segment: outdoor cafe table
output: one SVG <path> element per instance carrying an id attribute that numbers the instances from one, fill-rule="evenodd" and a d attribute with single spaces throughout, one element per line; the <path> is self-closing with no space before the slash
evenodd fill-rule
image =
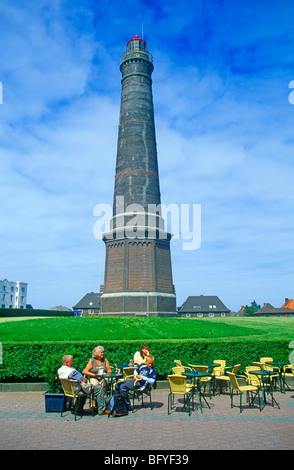
<path id="1" fill-rule="evenodd" d="M 118 380 L 124 376 L 123 373 L 119 373 L 112 371 L 114 372 L 109 372 L 102 374 L 97 374 L 96 373 L 95 378 L 104 379 L 107 381 L 110 389 L 111 395 L 112 397 L 113 391 L 113 386 Z"/>
<path id="2" fill-rule="evenodd" d="M 272 406 L 274 406 L 274 401 L 280 410 L 280 407 L 273 395 L 272 384 L 270 378 L 272 376 L 276 375 L 276 371 L 258 370 L 253 370 L 249 372 L 261 378 L 261 387 L 258 387 L 261 389 L 262 393 L 262 399 L 260 407 L 261 411 L 264 407 L 264 403 L 266 403 L 266 395 L 268 394 L 271 396 L 272 400 Z"/>
<path id="3" fill-rule="evenodd" d="M 277 369 L 276 373 L 277 372 L 279 376 L 280 388 L 282 393 L 286 393 L 285 386 L 287 386 L 289 390 L 289 388 L 285 381 L 285 377 L 283 373 L 283 367 L 287 365 L 289 365 L 289 361 L 287 362 L 278 361 L 274 360 L 275 361 L 270 361 L 265 364 L 271 366 L 272 366 Z"/>
<path id="4" fill-rule="evenodd" d="M 197 394 L 199 402 L 199 406 L 202 414 L 203 412 L 201 399 L 203 399 L 206 403 L 209 409 L 210 407 L 204 395 L 201 390 L 201 378 L 211 376 L 211 373 L 207 372 L 189 371 L 186 370 L 183 374 L 185 376 L 192 379 L 192 407 L 193 405 L 193 396 Z"/>

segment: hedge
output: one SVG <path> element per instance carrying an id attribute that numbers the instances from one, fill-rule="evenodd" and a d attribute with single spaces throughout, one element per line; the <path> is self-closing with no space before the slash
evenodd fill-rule
<path id="1" fill-rule="evenodd" d="M 8 317 L 6 318 L 15 317 L 42 317 L 61 316 L 65 317 L 74 315 L 73 311 L 54 310 L 36 309 L 16 309 L 4 308 L 0 308 L 0 317 L 3 318 Z"/>
<path id="2" fill-rule="evenodd" d="M 173 340 L 167 341 L 153 340 L 148 342 L 150 346 L 150 352 L 155 356 L 155 364 L 159 379 L 166 378 L 174 364 L 175 359 L 194 364 L 204 362 L 208 362 L 219 359 L 226 360 L 228 366 L 240 363 L 242 368 L 249 365 L 254 361 L 258 361 L 260 357 L 273 357 L 278 360 L 288 361 L 289 356 L 288 341 L 277 340 L 269 341 L 260 341 L 254 340 L 240 341 L 234 340 L 226 342 L 201 342 L 189 340 Z M 71 354 L 74 358 L 74 364 L 77 369 L 82 371 L 91 357 L 93 350 L 100 342 L 84 342 L 44 342 L 40 343 L 32 342 L 21 343 L 11 342 L 3 342 L 3 359 L 0 365 L 0 382 L 42 382 L 46 381 L 44 374 L 44 363 L 46 359 L 58 355 L 61 367 L 61 357 L 65 354 Z M 140 349 L 143 341 L 111 341 L 102 343 L 105 349 L 104 356 L 109 360 L 110 365 L 126 363 L 132 358 L 135 352 Z"/>

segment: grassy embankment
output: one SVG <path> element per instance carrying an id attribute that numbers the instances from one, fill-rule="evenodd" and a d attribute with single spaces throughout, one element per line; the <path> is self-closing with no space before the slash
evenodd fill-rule
<path id="1" fill-rule="evenodd" d="M 0 341 L 36 342 L 51 341 L 94 341 L 98 343 L 111 340 L 139 340 L 143 341 L 158 340 L 194 339 L 196 341 L 226 341 L 234 339 L 258 339 L 262 341 L 277 340 L 294 340 L 294 318 L 268 318 L 236 317 L 197 319 L 189 319 L 118 317 L 111 318 L 107 317 L 82 318 L 76 317 L 60 318 L 23 318 L 16 322 L 13 318 L 0 319 Z"/>

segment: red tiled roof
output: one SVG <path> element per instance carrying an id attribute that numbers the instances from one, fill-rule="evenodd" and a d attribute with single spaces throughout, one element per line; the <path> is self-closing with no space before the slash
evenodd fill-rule
<path id="1" fill-rule="evenodd" d="M 283 304 L 281 308 L 286 308 L 293 309 L 294 311 L 294 299 L 289 299 L 287 305 L 286 302 Z"/>

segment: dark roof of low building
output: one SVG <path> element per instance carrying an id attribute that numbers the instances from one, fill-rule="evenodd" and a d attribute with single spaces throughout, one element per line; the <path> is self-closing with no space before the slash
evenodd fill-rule
<path id="1" fill-rule="evenodd" d="M 179 311 L 179 312 L 194 313 L 208 313 L 212 312 L 217 313 L 229 313 L 230 311 L 217 296 L 209 296 L 201 295 L 199 296 L 189 296 L 183 304 Z"/>
<path id="2" fill-rule="evenodd" d="M 72 311 L 72 310 L 64 306 L 53 306 L 55 307 L 50 307 L 49 310 L 64 311 Z"/>
<path id="3" fill-rule="evenodd" d="M 92 292 L 87 294 L 72 308 L 75 309 L 96 309 L 100 308 L 100 293 L 96 293 Z"/>
<path id="4" fill-rule="evenodd" d="M 289 308 L 277 308 L 273 307 L 270 303 L 264 303 L 263 307 L 259 310 L 253 313 L 255 314 L 254 315 L 274 314 L 288 314 L 291 312 L 291 308 L 289 311 Z"/>

